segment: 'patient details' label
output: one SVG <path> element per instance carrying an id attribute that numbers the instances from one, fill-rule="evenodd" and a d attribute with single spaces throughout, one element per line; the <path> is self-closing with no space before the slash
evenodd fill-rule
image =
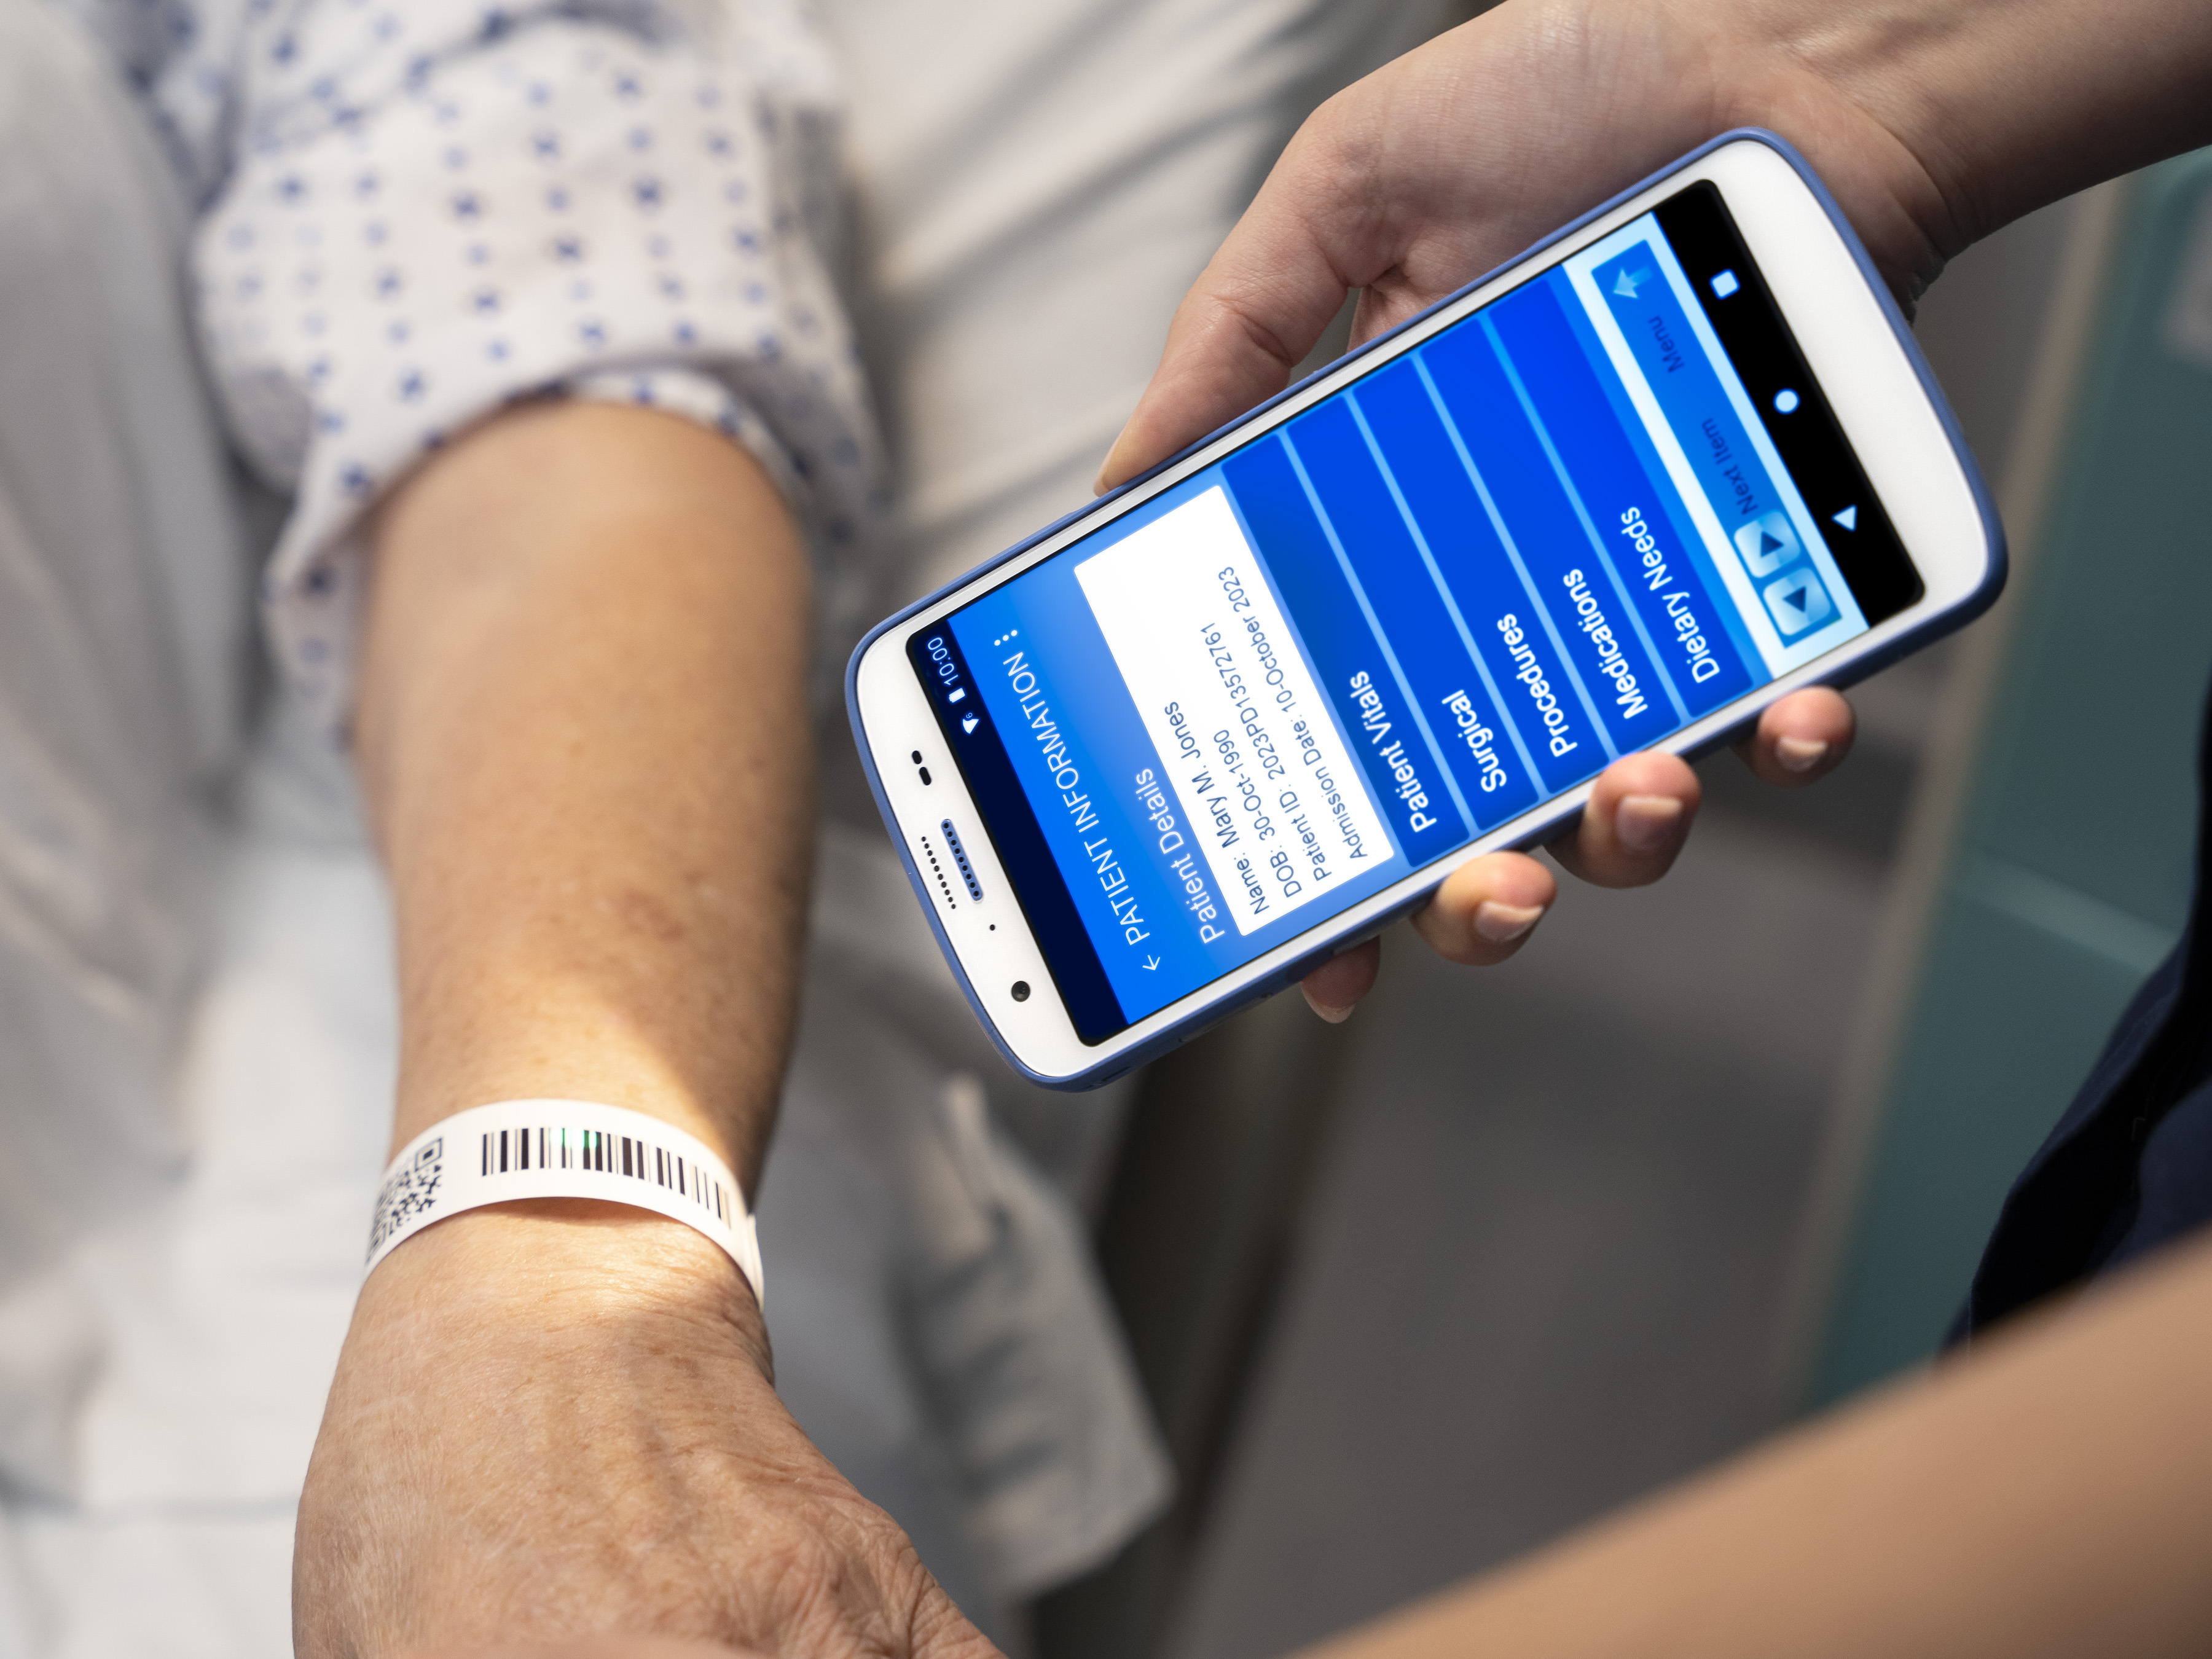
<path id="1" fill-rule="evenodd" d="M 1193 855 L 1203 857 L 1237 932 L 1246 934 L 1337 890 L 1393 856 L 1393 846 L 1223 489 L 1209 489 L 1078 566 L 1075 574 L 1182 809 L 1183 826 L 1163 857 L 1189 884 Z M 1203 941 L 1224 935 L 1201 921 Z"/>

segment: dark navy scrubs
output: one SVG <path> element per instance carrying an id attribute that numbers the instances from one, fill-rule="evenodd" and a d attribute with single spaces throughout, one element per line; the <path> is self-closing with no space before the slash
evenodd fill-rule
<path id="1" fill-rule="evenodd" d="M 2012 1188 L 1991 1237 L 1953 1337 L 1968 1337 L 2043 1297 L 2136 1258 L 2212 1221 L 2212 918 L 2208 918 L 2207 795 L 2212 788 L 2212 709 L 2199 754 L 2200 800 L 2195 884 L 2189 923 L 2178 945 L 2132 1000 L 2078 1096 Z"/>

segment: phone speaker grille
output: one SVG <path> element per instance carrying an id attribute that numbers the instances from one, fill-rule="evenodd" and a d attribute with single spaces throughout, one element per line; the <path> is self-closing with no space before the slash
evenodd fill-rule
<path id="1" fill-rule="evenodd" d="M 957 833 L 950 818 L 940 821 L 940 830 L 953 857 L 972 900 L 980 902 L 982 896 L 980 885 Z"/>
<path id="2" fill-rule="evenodd" d="M 944 865 L 931 839 L 926 832 L 917 832 L 916 837 L 926 860 L 944 897 L 947 908 L 957 909 L 957 900 Z"/>

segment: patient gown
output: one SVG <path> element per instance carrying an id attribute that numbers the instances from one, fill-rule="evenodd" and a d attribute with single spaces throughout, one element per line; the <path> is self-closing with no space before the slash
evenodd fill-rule
<path id="1" fill-rule="evenodd" d="M 362 514 L 420 458 L 510 399 L 566 396 L 650 405 L 715 427 L 761 458 L 805 525 L 818 574 L 818 744 L 828 783 L 799 1046 L 758 1201 L 781 1390 L 811 1436 L 903 1525 L 956 1599 L 996 1633 L 1019 1601 L 1104 1559 L 1164 1502 L 1170 1477 L 1085 1247 L 1117 1098 L 1045 1096 L 996 1060 L 957 995 L 851 765 L 837 672 L 864 624 L 1073 505 L 1151 368 L 1173 307 L 1313 99 L 1426 25 L 1426 9 L 1295 0 L 976 0 L 957 6 L 871 0 L 626 0 L 484 6 L 416 0 L 0 0 L 0 1656 L 273 1656 L 287 1652 L 292 1511 L 359 1274 L 366 1218 L 389 1132 L 396 1035 L 388 906 L 347 770 L 345 722 L 364 578 Z"/>

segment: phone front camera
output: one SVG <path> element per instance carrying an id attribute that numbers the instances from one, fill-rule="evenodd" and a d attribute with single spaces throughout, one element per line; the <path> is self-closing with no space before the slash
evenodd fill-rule
<path id="1" fill-rule="evenodd" d="M 1024 981 L 1016 981 L 1011 988 L 1012 998 L 1018 1002 L 1026 1001 L 1030 994 L 1030 988 L 1028 982 Z"/>

